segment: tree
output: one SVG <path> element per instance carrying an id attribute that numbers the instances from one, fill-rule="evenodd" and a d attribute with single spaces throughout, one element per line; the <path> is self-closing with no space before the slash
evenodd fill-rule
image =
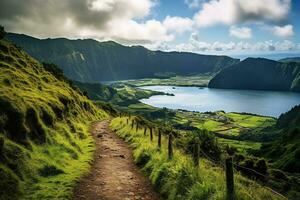
<path id="1" fill-rule="evenodd" d="M 0 25 L 0 39 L 3 39 L 5 37 L 6 33 L 3 26 Z"/>

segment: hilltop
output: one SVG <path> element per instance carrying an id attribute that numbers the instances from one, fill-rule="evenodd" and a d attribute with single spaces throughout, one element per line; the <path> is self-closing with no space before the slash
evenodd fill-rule
<path id="1" fill-rule="evenodd" d="M 71 40 L 62 38 L 52 39 L 39 39 L 24 35 L 10 33 L 6 35 L 8 39 L 24 49 L 31 55 L 39 60 L 54 63 L 63 69 L 65 75 L 71 79 L 83 82 L 96 82 L 108 80 L 116 80 L 138 78 L 153 77 L 171 74 L 184 75 L 204 73 L 214 73 L 233 64 L 239 62 L 239 60 L 224 56 L 202 55 L 193 53 L 179 52 L 172 52 L 152 51 L 140 46 L 124 46 L 112 41 L 104 42 L 99 42 L 95 40 L 88 39 L 82 40 Z"/>
<path id="2" fill-rule="evenodd" d="M 295 62 L 291 63 L 283 63 L 261 58 L 248 58 L 243 61 L 237 64 L 231 66 L 224 69 L 220 72 L 210 81 L 208 86 L 212 88 L 235 89 L 242 89 L 265 90 L 276 90 L 289 91 L 300 92 L 300 64 Z"/>

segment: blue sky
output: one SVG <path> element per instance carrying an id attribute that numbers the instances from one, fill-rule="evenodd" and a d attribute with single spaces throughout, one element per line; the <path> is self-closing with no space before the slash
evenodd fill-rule
<path id="1" fill-rule="evenodd" d="M 176 51 L 186 51 L 207 54 L 226 54 L 230 55 L 241 54 L 257 54 L 300 53 L 300 0 L 294 0 L 42 0 L 0 0 L 0 24 L 4 25 L 7 31 L 27 34 L 40 38 L 47 38 L 64 37 L 72 39 L 83 38 L 92 38 L 100 41 L 111 40 L 127 45 L 142 45 L 153 50 Z"/>
<path id="2" fill-rule="evenodd" d="M 276 43 L 281 43 L 288 41 L 297 46 L 300 42 L 299 32 L 300 34 L 300 1 L 296 0 L 290 1 L 275 1 L 273 2 L 285 3 L 289 4 L 289 8 L 285 16 L 284 14 L 280 20 L 264 19 L 263 18 L 256 21 L 233 22 L 232 24 L 226 24 L 222 23 L 205 27 L 195 27 L 192 31 L 197 33 L 200 41 L 211 43 L 217 42 L 228 43 L 232 42 L 236 43 L 243 42 L 252 44 L 269 42 Z M 153 11 L 152 17 L 163 22 L 166 16 L 175 16 L 192 19 L 199 11 L 203 10 L 203 5 L 212 2 L 208 0 L 189 0 L 181 0 L 177 1 L 167 0 L 161 0 L 155 7 Z M 223 54 L 244 54 L 242 53 L 250 54 L 279 53 L 283 52 L 288 53 L 299 53 L 299 48 L 289 49 L 288 50 L 282 49 L 272 51 L 262 50 L 244 51 L 246 52 L 231 51 L 213 52 Z M 251 37 L 245 38 L 240 38 L 230 34 L 230 27 L 234 26 L 239 28 L 244 27 L 251 29 Z M 183 34 L 177 35 L 175 39 L 172 42 L 173 45 L 177 45 L 185 43 L 188 43 L 191 36 L 191 31 L 187 31 Z M 292 30 L 278 35 L 274 33 L 274 27 L 292 27 Z M 196 2 L 197 6 L 193 7 L 189 6 L 191 4 Z M 276 13 L 276 9 L 274 9 L 275 15 Z"/>

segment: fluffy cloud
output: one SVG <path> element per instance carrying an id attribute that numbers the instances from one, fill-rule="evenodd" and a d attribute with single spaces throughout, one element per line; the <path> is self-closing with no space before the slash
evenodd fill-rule
<path id="1" fill-rule="evenodd" d="M 182 33 L 186 31 L 191 31 L 193 27 L 193 22 L 190 18 L 174 17 L 167 16 L 163 22 L 164 27 L 168 30 L 177 32 L 178 33 Z"/>
<path id="2" fill-rule="evenodd" d="M 291 25 L 287 25 L 283 26 L 274 26 L 274 27 L 270 29 L 273 34 L 280 37 L 289 37 L 294 35 L 293 26 Z"/>
<path id="3" fill-rule="evenodd" d="M 252 30 L 250 28 L 246 27 L 241 27 L 231 26 L 229 30 L 230 35 L 241 39 L 248 39 L 252 37 Z"/>
<path id="4" fill-rule="evenodd" d="M 237 53 L 246 52 L 252 52 L 283 51 L 300 50 L 300 44 L 296 44 L 288 40 L 273 42 L 275 41 L 268 41 L 252 43 L 246 42 L 230 42 L 226 43 L 222 42 L 218 42 L 218 41 L 210 43 L 201 41 L 199 35 L 196 33 L 192 33 L 189 41 L 190 42 L 177 45 L 176 45 L 174 49 L 178 51 L 196 52 L 201 53 L 205 52 L 209 53 L 224 52 L 228 53 L 229 52 L 239 52 Z"/>
<path id="5" fill-rule="evenodd" d="M 199 12 L 195 14 L 194 18 L 198 26 L 209 26 L 219 24 L 234 25 L 232 24 L 247 22 L 256 22 L 267 21 L 278 22 L 284 20 L 287 16 L 289 12 L 291 5 L 291 0 L 211 0 L 203 4 L 202 8 Z"/>
<path id="6" fill-rule="evenodd" d="M 88 38 L 93 38 L 101 40 L 112 39 L 118 41 L 124 41 L 130 43 L 145 43 L 157 41 L 170 41 L 175 37 L 167 32 L 167 30 L 160 21 L 152 20 L 143 19 L 148 16 L 155 5 L 156 0 L 68 0 L 60 1 L 62 0 L 21 0 L 1 0 L 0 7 L 0 23 L 3 24 L 8 31 L 24 33 L 43 38 L 48 37 Z"/>

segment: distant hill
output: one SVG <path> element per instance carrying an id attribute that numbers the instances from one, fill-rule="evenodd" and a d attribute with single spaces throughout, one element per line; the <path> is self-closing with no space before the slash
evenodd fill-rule
<path id="1" fill-rule="evenodd" d="M 213 78 L 209 83 L 209 87 L 213 88 L 236 89 L 242 89 L 265 90 L 274 90 L 291 91 L 300 92 L 300 63 L 284 63 L 266 59 L 260 58 L 248 58 L 241 62 L 231 66 L 224 69 Z"/>
<path id="2" fill-rule="evenodd" d="M 289 58 L 285 58 L 278 61 L 282 62 L 300 62 L 300 57 L 293 57 Z"/>
<path id="3" fill-rule="evenodd" d="M 89 98 L 95 101 L 99 101 L 108 102 L 118 106 L 127 106 L 131 104 L 134 104 L 139 103 L 139 99 L 148 98 L 151 96 L 156 95 L 166 95 L 165 93 L 156 91 L 140 89 L 135 87 L 131 87 L 125 84 L 119 83 L 115 83 L 114 82 L 113 87 L 99 83 L 84 83 L 76 81 L 72 82 L 79 88 L 87 94 Z"/>
<path id="4" fill-rule="evenodd" d="M 198 73 L 205 73 L 218 72 L 219 70 L 238 62 L 240 60 L 224 56 L 202 55 L 192 53 L 178 52 L 172 52 L 152 51 L 140 46 L 127 47 L 111 41 L 107 42 L 99 42 L 91 39 L 79 40 L 71 40 L 62 38 L 54 39 L 45 39 L 41 40 L 25 35 L 10 33 L 6 35 L 8 39 L 24 49 L 31 55 L 39 60 L 57 64 L 63 69 L 65 75 L 71 79 L 83 82 L 96 82 L 110 80 L 115 80 L 137 78 L 153 77 L 157 74 L 167 73 L 183 75 Z"/>

